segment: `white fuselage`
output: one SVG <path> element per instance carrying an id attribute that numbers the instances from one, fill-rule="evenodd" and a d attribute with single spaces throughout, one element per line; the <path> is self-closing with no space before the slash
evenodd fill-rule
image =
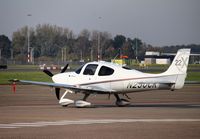
<path id="1" fill-rule="evenodd" d="M 79 73 L 73 72 L 61 73 L 53 76 L 52 80 L 56 83 L 60 83 L 64 84 L 65 83 L 71 85 L 84 87 L 88 87 L 103 88 L 108 90 L 112 90 L 112 92 L 127 93 L 137 91 L 141 91 L 159 89 L 172 89 L 171 86 L 164 84 L 165 82 L 169 83 L 170 82 L 175 82 L 176 78 L 177 77 L 173 75 L 159 74 L 153 74 L 143 73 L 139 71 L 135 70 L 126 69 L 119 65 L 112 63 L 105 62 L 101 61 L 103 62 L 92 62 L 85 64 L 82 68 Z M 111 75 L 102 75 L 104 76 L 99 75 L 100 71 L 100 70 L 102 66 L 110 68 L 114 71 Z M 94 73 L 92 75 L 84 74 L 85 70 L 88 65 L 96 65 Z"/>

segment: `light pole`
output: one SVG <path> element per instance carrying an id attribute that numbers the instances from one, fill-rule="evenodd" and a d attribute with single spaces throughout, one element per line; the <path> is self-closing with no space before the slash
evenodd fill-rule
<path id="1" fill-rule="evenodd" d="M 91 61 L 93 61 L 93 49 L 91 47 Z"/>
<path id="2" fill-rule="evenodd" d="M 101 33 L 100 35 L 101 32 L 99 30 L 98 35 L 98 50 L 97 48 L 98 52 L 98 56 L 97 57 L 99 62 L 101 60 L 100 55 L 100 37 Z M 99 21 L 100 24 L 101 17 L 98 17 Z M 99 24 L 99 26 L 100 26 L 100 25 Z"/>
<path id="3" fill-rule="evenodd" d="M 30 44 L 29 35 L 30 37 L 29 32 L 29 24 L 27 27 L 27 37 L 28 51 L 28 63 L 32 62 L 30 60 Z M 27 16 L 29 17 L 33 15 L 29 14 Z"/>
<path id="4" fill-rule="evenodd" d="M 100 59 L 100 31 L 98 34 L 98 62 Z"/>
<path id="5" fill-rule="evenodd" d="M 137 44 L 137 37 L 136 39 L 136 61 L 138 64 L 138 60 L 137 55 L 138 55 L 137 48 L 138 47 Z"/>
<path id="6" fill-rule="evenodd" d="M 0 50 L 0 61 L 1 59 L 1 48 Z"/>
<path id="7" fill-rule="evenodd" d="M 11 55 L 11 60 L 13 60 L 13 49 L 10 49 Z"/>
<path id="8" fill-rule="evenodd" d="M 83 61 L 83 53 L 81 49 L 80 54 L 80 61 Z"/>
<path id="9" fill-rule="evenodd" d="M 64 62 L 64 51 L 62 47 L 61 50 L 61 61 Z"/>
<path id="10" fill-rule="evenodd" d="M 31 61 L 33 65 L 34 63 L 34 48 L 32 47 L 30 47 L 30 63 Z"/>

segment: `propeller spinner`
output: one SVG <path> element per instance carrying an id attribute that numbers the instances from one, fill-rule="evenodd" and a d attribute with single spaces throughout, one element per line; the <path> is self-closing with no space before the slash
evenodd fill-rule
<path id="1" fill-rule="evenodd" d="M 58 100 L 60 100 L 60 88 L 55 88 L 55 93 Z M 48 75 L 48 76 L 53 77 L 53 73 L 46 69 L 42 71 Z M 64 73 L 67 69 L 69 64 L 65 64 L 67 65 L 62 69 L 60 73 Z"/>

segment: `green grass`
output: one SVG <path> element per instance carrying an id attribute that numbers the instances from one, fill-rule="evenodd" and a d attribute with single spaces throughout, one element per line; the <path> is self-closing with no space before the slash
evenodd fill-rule
<path id="1" fill-rule="evenodd" d="M 200 81 L 200 72 L 189 72 L 188 71 L 186 80 L 191 81 Z"/>
<path id="2" fill-rule="evenodd" d="M 9 84 L 11 83 L 7 80 L 14 79 L 27 80 L 40 81 L 47 82 L 51 82 L 51 78 L 47 75 L 44 73 L 40 71 L 28 72 L 11 72 L 3 71 L 1 72 L 0 73 L 0 84 Z"/>
<path id="3" fill-rule="evenodd" d="M 8 65 L 8 68 L 11 69 L 39 69 L 39 66 L 37 65 L 16 65 L 12 64 L 14 65 Z"/>
<path id="4" fill-rule="evenodd" d="M 163 64 L 165 65 L 159 64 L 150 64 L 152 65 L 148 65 L 146 66 L 150 69 L 153 68 L 151 69 L 158 68 L 162 70 L 167 70 L 168 69 L 170 65 L 168 64 Z M 189 64 L 188 66 L 188 70 L 199 69 L 200 71 L 200 64 Z M 135 68 L 142 68 L 138 65 L 130 65 L 129 67 L 134 69 Z"/>
<path id="5" fill-rule="evenodd" d="M 0 74 L 0 84 L 9 84 L 11 83 L 7 80 L 12 79 L 29 80 L 35 81 L 50 82 L 52 81 L 50 77 L 41 71 L 37 71 L 23 72 L 13 71 L 15 72 L 5 71 L 1 71 Z M 200 72 L 188 72 L 188 74 L 186 80 L 191 81 L 200 81 Z"/>

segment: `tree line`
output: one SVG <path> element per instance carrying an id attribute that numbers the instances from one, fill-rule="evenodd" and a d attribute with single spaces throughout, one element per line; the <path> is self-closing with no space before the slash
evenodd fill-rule
<path id="1" fill-rule="evenodd" d="M 27 61 L 27 52 L 28 38 L 29 40 L 30 48 L 34 50 L 34 58 L 41 60 L 48 60 L 55 59 L 59 60 L 61 59 L 66 61 L 71 60 L 76 61 L 82 59 L 86 61 L 90 61 L 97 60 L 98 53 L 102 60 L 108 60 L 112 59 L 117 56 L 124 55 L 131 59 L 135 59 L 136 57 L 139 59 L 143 59 L 145 51 L 149 51 L 170 52 L 175 52 L 181 48 L 192 48 L 192 52 L 200 53 L 200 45 L 193 44 L 189 45 L 181 45 L 171 46 L 157 47 L 147 44 L 138 38 L 128 38 L 121 34 L 119 34 L 113 37 L 109 32 L 101 32 L 96 30 L 94 31 L 90 31 L 86 29 L 82 30 L 78 35 L 75 35 L 73 31 L 67 28 L 60 27 L 55 25 L 46 24 L 40 25 L 40 24 L 33 28 L 29 28 L 26 26 L 14 32 L 12 36 L 12 42 L 8 37 L 4 35 L 0 35 L 0 43 L 1 57 L 8 59 L 13 55 L 15 60 Z M 64 59 L 63 58 L 63 54 L 65 55 Z M 11 52 L 12 49 L 13 54 Z"/>

